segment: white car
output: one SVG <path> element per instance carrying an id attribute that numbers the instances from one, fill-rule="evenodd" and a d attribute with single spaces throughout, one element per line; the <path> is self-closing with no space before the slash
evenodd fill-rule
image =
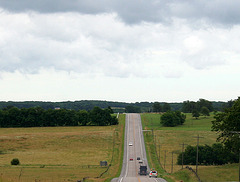
<path id="1" fill-rule="evenodd" d="M 150 179 L 152 177 L 156 177 L 157 179 L 157 174 L 158 176 L 157 171 L 153 170 L 151 171 L 150 171 L 149 175 Z"/>
<path id="2" fill-rule="evenodd" d="M 133 146 L 132 141 L 131 143 L 130 141 L 129 146 Z"/>

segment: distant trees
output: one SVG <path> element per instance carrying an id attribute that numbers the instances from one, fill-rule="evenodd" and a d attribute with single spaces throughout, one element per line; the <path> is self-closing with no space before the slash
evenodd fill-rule
<path id="1" fill-rule="evenodd" d="M 201 146 L 198 147 L 198 152 L 199 156 L 198 160 L 199 164 L 206 165 L 220 165 L 228 163 L 234 163 L 238 162 L 238 155 L 235 154 L 226 148 L 220 143 L 216 143 L 211 146 L 207 145 Z M 183 153 L 184 160 L 183 163 L 185 165 L 195 165 L 196 163 L 196 157 L 197 147 L 195 146 L 187 146 L 186 150 Z M 178 156 L 177 160 L 177 164 L 180 165 L 182 164 L 182 154 L 181 152 Z"/>
<path id="2" fill-rule="evenodd" d="M 153 106 L 153 112 L 164 112 L 171 111 L 171 107 L 170 104 L 166 103 L 165 104 L 164 102 L 162 106 L 159 102 L 154 102 L 152 108 Z"/>
<path id="3" fill-rule="evenodd" d="M 29 108 L 25 108 L 19 109 L 15 107 L 8 107 L 0 111 L 0 127 L 29 127 L 60 126 L 77 126 L 96 125 L 100 126 L 111 125 L 115 125 L 119 123 L 115 116 L 111 116 L 112 111 L 111 108 L 103 109 L 98 107 L 94 107 L 94 109 L 90 111 L 82 110 L 74 111 L 76 110 L 58 109 L 51 109 L 45 110 L 40 107 Z"/>
<path id="4" fill-rule="evenodd" d="M 198 99 L 200 100 L 196 102 L 192 101 L 184 101 L 183 104 L 182 108 L 182 112 L 187 113 L 193 113 L 196 109 L 198 112 L 202 112 L 201 111 L 204 106 L 204 110 L 206 108 L 210 111 L 208 112 L 212 112 L 213 110 L 212 102 L 209 101 L 204 99 Z"/>
<path id="5" fill-rule="evenodd" d="M 179 111 L 167 111 L 169 112 L 165 112 L 161 117 L 161 121 L 160 122 L 163 126 L 172 127 L 179 125 L 182 125 L 185 121 L 186 117 L 187 116 L 183 114 Z"/>
<path id="6" fill-rule="evenodd" d="M 160 103 L 158 102 L 154 102 L 152 108 L 153 106 L 153 112 L 161 112 L 162 111 L 162 107 Z"/>
<path id="7" fill-rule="evenodd" d="M 141 113 L 141 108 L 136 106 L 130 105 L 129 105 L 125 107 L 125 112 L 128 113 Z"/>
<path id="8" fill-rule="evenodd" d="M 171 108 L 170 104 L 166 103 L 163 103 L 162 110 L 164 112 L 171 111 Z"/>

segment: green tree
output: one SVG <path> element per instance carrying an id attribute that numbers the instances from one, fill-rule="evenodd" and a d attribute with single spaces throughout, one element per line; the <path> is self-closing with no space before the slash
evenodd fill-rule
<path id="1" fill-rule="evenodd" d="M 201 114 L 205 116 L 210 116 L 209 112 L 210 114 L 210 112 L 208 108 L 204 106 L 201 108 Z"/>
<path id="2" fill-rule="evenodd" d="M 228 163 L 236 163 L 238 160 L 238 155 L 237 155 L 230 151 L 226 148 L 220 143 L 216 143 L 211 146 L 207 145 L 202 146 L 201 144 L 198 148 L 199 156 L 198 160 L 199 164 L 208 165 L 220 165 Z M 197 146 L 187 146 L 187 147 L 184 153 L 183 152 L 184 160 L 184 164 L 187 165 L 195 165 L 196 163 L 196 158 Z M 178 156 L 177 163 L 178 164 L 180 165 L 182 162 L 182 154 L 181 152 Z"/>
<path id="3" fill-rule="evenodd" d="M 161 112 L 162 111 L 162 107 L 160 103 L 158 102 L 154 102 L 152 108 L 153 106 L 153 112 Z"/>
<path id="4" fill-rule="evenodd" d="M 186 116 L 179 111 L 167 111 L 169 112 L 165 112 L 161 117 L 161 121 L 160 122 L 163 126 L 172 127 L 179 125 L 181 125 L 185 122 Z"/>
<path id="5" fill-rule="evenodd" d="M 199 114 L 198 110 L 194 109 L 196 110 L 193 110 L 192 115 L 192 117 L 195 117 L 195 119 L 198 119 L 199 115 L 200 117 L 200 112 Z"/>
<path id="6" fill-rule="evenodd" d="M 166 103 L 164 103 L 162 109 L 163 112 L 171 111 L 171 107 L 170 104 Z"/>
<path id="7" fill-rule="evenodd" d="M 86 126 L 90 121 L 90 119 L 89 112 L 88 112 L 85 110 L 81 110 L 77 112 L 77 117 L 79 125 Z"/>
<path id="8" fill-rule="evenodd" d="M 199 99 L 199 101 L 197 101 L 197 106 L 199 110 L 203 107 L 207 107 L 208 108 L 210 112 L 214 110 L 213 109 L 212 102 L 209 101 L 204 99 Z"/>
<path id="9" fill-rule="evenodd" d="M 129 105 L 125 107 L 125 111 L 128 113 L 140 113 L 141 111 L 140 107 L 135 106 L 131 105 Z"/>
<path id="10" fill-rule="evenodd" d="M 18 158 L 14 158 L 13 160 L 12 158 L 11 165 L 19 165 L 20 163 L 19 159 Z"/>
<path id="11" fill-rule="evenodd" d="M 118 124 L 118 119 L 117 121 L 116 117 L 112 117 L 108 110 L 104 110 L 98 107 L 94 107 L 93 110 L 90 111 L 90 114 L 91 124 L 101 126 L 109 125 Z"/>
<path id="12" fill-rule="evenodd" d="M 112 114 L 114 113 L 111 107 L 109 105 L 107 109 L 111 115 Z"/>
<path id="13" fill-rule="evenodd" d="M 240 141 L 238 132 L 240 131 L 240 96 L 234 103 L 232 107 L 225 110 L 225 112 L 217 113 L 214 118 L 216 119 L 213 121 L 212 122 L 212 131 L 216 131 L 216 132 L 220 133 L 217 139 L 217 141 L 221 141 L 225 146 L 235 152 L 239 152 L 240 148 Z"/>
<path id="14" fill-rule="evenodd" d="M 187 113 L 191 113 L 195 110 L 197 110 L 197 106 L 196 102 L 192 101 L 187 101 L 189 100 L 185 101 L 184 100 L 182 108 L 182 112 Z"/>

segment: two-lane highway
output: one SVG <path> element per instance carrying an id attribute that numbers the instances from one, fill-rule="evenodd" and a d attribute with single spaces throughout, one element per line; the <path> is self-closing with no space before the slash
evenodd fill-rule
<path id="1" fill-rule="evenodd" d="M 167 182 L 163 179 L 159 178 L 149 178 L 148 175 L 144 176 L 139 174 L 139 171 L 140 165 L 146 165 L 148 170 L 147 169 L 148 173 L 150 171 L 147 160 L 146 155 L 144 140 L 142 131 L 141 118 L 139 114 L 126 114 L 125 138 L 124 147 L 124 156 L 122 169 L 120 177 L 116 179 L 113 179 L 112 182 Z M 138 156 L 142 162 L 143 163 L 139 163 Z"/>

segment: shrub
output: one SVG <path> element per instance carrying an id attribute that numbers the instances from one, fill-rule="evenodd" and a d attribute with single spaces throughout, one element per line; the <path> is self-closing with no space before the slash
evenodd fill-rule
<path id="1" fill-rule="evenodd" d="M 19 165 L 20 163 L 19 159 L 18 158 L 14 158 L 13 160 L 12 158 L 11 165 Z"/>
<path id="2" fill-rule="evenodd" d="M 187 116 L 183 114 L 182 115 L 180 111 L 169 111 L 165 113 L 161 116 L 161 120 L 160 122 L 163 126 L 172 127 L 179 125 L 182 125 L 185 121 L 186 117 Z"/>

